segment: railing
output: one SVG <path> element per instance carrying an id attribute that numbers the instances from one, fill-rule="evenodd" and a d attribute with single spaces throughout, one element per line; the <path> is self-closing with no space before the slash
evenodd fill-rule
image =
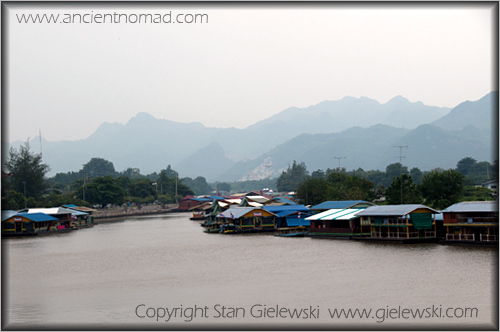
<path id="1" fill-rule="evenodd" d="M 407 225 L 407 223 L 406 219 L 401 219 L 397 218 L 399 219 L 392 219 L 384 220 L 383 223 L 379 224 L 375 223 L 373 219 L 372 218 L 371 225 L 373 226 L 392 225 Z M 370 225 L 369 223 L 368 225 Z"/>
<path id="2" fill-rule="evenodd" d="M 480 241 L 490 242 L 491 241 L 498 241 L 498 235 L 492 235 L 484 234 L 480 234 Z"/>
<path id="3" fill-rule="evenodd" d="M 499 222 L 498 218 L 494 217 L 458 217 L 457 219 L 458 223 L 464 224 L 469 223 L 497 223 Z"/>
<path id="4" fill-rule="evenodd" d="M 372 232 L 371 235 L 371 237 L 378 238 L 382 238 L 382 232 Z"/>
<path id="5" fill-rule="evenodd" d="M 446 240 L 459 241 L 475 241 L 475 237 L 474 234 L 446 234 Z"/>
<path id="6" fill-rule="evenodd" d="M 407 238 L 407 233 L 405 232 L 389 232 L 388 234 L 387 232 L 387 237 L 390 238 Z"/>
<path id="7" fill-rule="evenodd" d="M 425 230 L 425 237 L 435 237 L 435 233 L 436 232 L 432 231 Z"/>

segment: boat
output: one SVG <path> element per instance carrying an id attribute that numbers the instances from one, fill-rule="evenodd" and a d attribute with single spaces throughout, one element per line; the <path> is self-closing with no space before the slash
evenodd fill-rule
<path id="1" fill-rule="evenodd" d="M 209 224 L 208 223 L 205 230 L 203 231 L 206 233 L 219 233 L 222 225 L 224 224 L 221 222 L 213 222 Z"/>
<path id="2" fill-rule="evenodd" d="M 275 236 L 286 237 L 302 237 L 306 235 L 307 234 L 307 230 L 305 226 L 298 226 L 296 227 L 288 227 L 278 228 L 276 233 Z"/>

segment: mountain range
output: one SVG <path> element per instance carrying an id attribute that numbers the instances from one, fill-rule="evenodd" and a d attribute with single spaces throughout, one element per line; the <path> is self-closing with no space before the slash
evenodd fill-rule
<path id="1" fill-rule="evenodd" d="M 93 157 L 101 157 L 113 162 L 116 170 L 121 171 L 129 167 L 139 168 L 143 174 L 158 172 L 170 165 L 183 177 L 203 176 L 209 181 L 231 181 L 276 177 L 295 160 L 299 162 L 304 161 L 309 171 L 338 167 L 339 163 L 347 169 L 384 169 L 389 164 L 403 160 L 403 165 L 428 170 L 438 167 L 445 168 L 454 168 L 459 160 L 468 156 L 480 160 L 492 161 L 497 158 L 496 147 L 492 140 L 497 134 L 498 91 L 493 91 L 477 101 L 466 101 L 451 109 L 424 105 L 420 102 L 411 102 L 400 95 L 383 104 L 366 97 L 356 98 L 348 97 L 335 101 L 324 101 L 318 104 L 303 108 L 292 107 L 243 129 L 229 128 L 208 128 L 199 123 L 179 123 L 154 117 L 147 113 L 139 113 L 125 124 L 104 123 L 88 138 L 75 141 L 43 141 L 43 161 L 52 167 L 49 176 L 60 172 L 77 171 Z M 31 147 L 32 151 L 37 152 L 39 137 L 35 137 Z M 16 148 L 24 142 L 16 141 L 10 145 Z"/>

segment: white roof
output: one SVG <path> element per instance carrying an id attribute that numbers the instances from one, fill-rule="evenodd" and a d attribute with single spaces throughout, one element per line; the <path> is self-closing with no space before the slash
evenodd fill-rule
<path id="1" fill-rule="evenodd" d="M 250 196 L 246 197 L 247 199 L 247 201 L 252 201 L 260 203 L 264 203 L 268 201 L 269 199 L 263 196 L 259 196 L 258 195 L 254 196 Z"/>
<path id="2" fill-rule="evenodd" d="M 331 209 L 311 216 L 306 218 L 306 220 L 350 220 L 359 217 L 355 214 L 365 209 Z"/>

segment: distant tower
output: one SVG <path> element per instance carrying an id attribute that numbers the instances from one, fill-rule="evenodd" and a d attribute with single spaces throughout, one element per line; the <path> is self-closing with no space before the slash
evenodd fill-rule
<path id="1" fill-rule="evenodd" d="M 41 131 L 39 128 L 39 133 L 40 149 L 40 157 L 42 160 L 42 138 Z"/>
<path id="2" fill-rule="evenodd" d="M 402 153 L 402 149 L 404 148 L 408 149 L 408 145 L 404 146 L 392 146 L 394 147 L 398 147 L 400 150 L 400 157 L 399 155 L 400 163 L 400 181 L 401 187 L 400 185 L 401 197 L 401 203 L 399 204 L 403 204 L 403 187 L 402 170 L 403 164 L 402 162 L 405 157 Z"/>

